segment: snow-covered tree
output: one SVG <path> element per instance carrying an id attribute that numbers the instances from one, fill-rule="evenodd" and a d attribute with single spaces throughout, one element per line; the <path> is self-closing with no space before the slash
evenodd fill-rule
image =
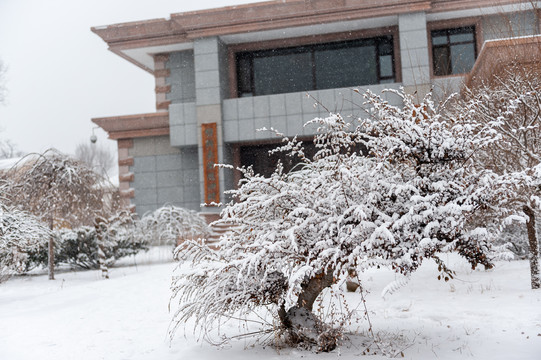
<path id="1" fill-rule="evenodd" d="M 30 252 L 37 251 L 46 245 L 50 233 L 46 226 L 40 222 L 36 217 L 28 213 L 12 208 L 0 205 L 0 283 L 15 274 L 21 274 L 27 270 L 28 258 Z"/>
<path id="2" fill-rule="evenodd" d="M 539 241 L 536 231 L 536 213 L 541 207 L 541 186 L 539 180 L 541 173 L 541 77 L 538 64 L 532 68 L 516 65 L 493 76 L 490 82 L 473 87 L 466 91 L 465 101 L 458 104 L 458 114 L 465 111 L 472 114 L 476 121 L 491 127 L 497 132 L 499 140 L 492 143 L 477 157 L 481 163 L 499 174 L 520 173 L 521 177 L 516 179 L 514 190 L 504 194 L 501 200 L 507 203 L 506 208 L 515 208 L 522 216 L 513 218 L 522 221 L 526 226 L 529 249 L 532 288 L 536 289 L 541 287 L 541 279 L 539 267 Z"/>
<path id="3" fill-rule="evenodd" d="M 141 231 L 148 237 L 150 242 L 154 244 L 165 244 L 176 245 L 185 240 L 191 240 L 199 238 L 206 238 L 209 234 L 209 228 L 204 218 L 197 214 L 197 212 L 172 205 L 166 205 L 150 213 L 144 215 L 140 222 Z"/>
<path id="4" fill-rule="evenodd" d="M 410 95 L 397 91 L 403 100 L 403 107 L 395 107 L 370 92 L 365 95 L 372 117 L 349 123 L 337 113 L 311 122 L 320 126 L 314 141 L 318 151 L 313 159 L 305 157 L 301 141 L 288 139 L 280 150 L 300 159 L 300 164 L 287 174 L 280 165 L 268 179 L 253 173 L 250 168 L 241 170 L 245 176 L 237 190 L 230 191 L 234 200 L 225 207 L 218 223 L 232 224 L 232 230 L 223 236 L 216 251 L 196 241 L 186 241 L 178 250 L 178 257 L 191 261 L 191 268 L 180 266 L 173 280 L 173 299 L 179 304 L 173 320 L 171 334 L 189 318 L 194 318 L 197 326 L 206 334 L 226 319 L 242 317 L 262 308 L 268 309 L 276 320 L 275 330 L 291 343 L 316 343 L 323 352 L 335 347 L 339 331 L 317 317 L 313 310 L 314 303 L 323 290 L 331 286 L 336 294 L 352 271 L 359 273 L 368 268 L 388 267 L 406 277 L 418 268 L 424 260 L 432 259 L 439 264 L 440 278 L 447 280 L 454 274 L 437 254 L 455 251 L 470 262 L 473 269 L 480 264 L 491 268 L 493 228 L 478 227 L 471 219 L 476 212 L 485 207 L 504 189 L 497 174 L 476 166 L 471 160 L 473 153 L 495 140 L 493 131 L 473 122 L 471 118 L 450 119 L 443 116 L 429 95 L 418 105 Z"/>
<path id="5" fill-rule="evenodd" d="M 25 158 L 5 175 L 10 181 L 8 196 L 13 205 L 23 210 L 30 212 L 49 225 L 50 230 L 63 227 L 75 227 L 87 224 L 92 224 L 95 216 L 104 210 L 104 190 L 102 177 L 87 166 L 55 150 L 49 150 L 39 155 L 31 155 Z M 52 234 L 49 239 L 49 278 L 54 280 L 54 239 Z"/>

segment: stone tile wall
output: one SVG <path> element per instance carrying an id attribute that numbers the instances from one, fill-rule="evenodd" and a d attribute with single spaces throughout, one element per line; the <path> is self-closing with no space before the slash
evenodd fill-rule
<path id="1" fill-rule="evenodd" d="M 132 201 L 136 208 L 136 212 L 141 216 L 166 204 L 172 204 L 199 211 L 200 200 L 199 191 L 199 178 L 197 152 L 197 147 L 174 148 L 169 145 L 169 139 L 165 136 L 134 139 L 133 147 L 128 150 L 133 158 L 133 164 L 130 168 L 130 172 L 134 174 L 130 187 L 134 189 L 136 195 Z"/>

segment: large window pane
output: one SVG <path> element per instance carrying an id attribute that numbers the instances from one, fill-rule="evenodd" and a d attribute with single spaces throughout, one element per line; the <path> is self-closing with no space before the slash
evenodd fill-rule
<path id="1" fill-rule="evenodd" d="M 450 72 L 450 64 L 449 47 L 434 47 L 433 50 L 434 74 L 439 76 L 442 75 L 448 75 Z"/>
<path id="2" fill-rule="evenodd" d="M 304 53 L 296 53 L 253 58 L 253 63 L 255 91 L 257 95 L 263 95 L 303 91 L 309 89 L 313 89 L 313 81 L 311 61 L 311 54 L 306 52 Z"/>
<path id="3" fill-rule="evenodd" d="M 315 52 L 316 85 L 316 89 L 323 89 L 356 86 L 377 83 L 376 46 L 366 46 L 350 48 L 319 50 Z"/>
<path id="4" fill-rule="evenodd" d="M 391 35 L 382 37 L 312 45 L 280 49 L 238 53 L 236 58 L 237 62 L 237 83 L 239 96 L 252 96 L 335 88 L 394 82 L 393 39 Z"/>
<path id="5" fill-rule="evenodd" d="M 251 59 L 244 57 L 240 57 L 237 59 L 238 69 L 237 79 L 238 83 L 238 92 L 240 97 L 249 96 L 253 96 L 252 83 L 252 72 Z"/>
<path id="6" fill-rule="evenodd" d="M 473 44 L 462 44 L 451 46 L 451 52 L 452 74 L 459 74 L 469 72 L 472 68 L 475 62 L 475 48 Z"/>
<path id="7" fill-rule="evenodd" d="M 393 77 L 394 72 L 393 69 L 393 60 L 392 55 L 383 55 L 385 56 L 380 56 L 379 60 L 380 62 L 380 77 L 385 78 Z"/>
<path id="8" fill-rule="evenodd" d="M 361 80 L 360 85 L 374 84 L 378 83 L 377 59 L 376 46 L 366 46 L 359 49 L 360 50 L 358 56 L 356 60 L 360 65 L 360 72 L 359 76 Z"/>

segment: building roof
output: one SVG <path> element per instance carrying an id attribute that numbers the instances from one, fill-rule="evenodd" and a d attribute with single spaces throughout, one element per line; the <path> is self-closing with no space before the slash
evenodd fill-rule
<path id="1" fill-rule="evenodd" d="M 192 49 L 194 39 L 212 36 L 220 36 L 223 41 L 233 43 L 267 40 L 271 38 L 312 35 L 318 32 L 334 32 L 392 25 L 396 25 L 396 14 L 424 11 L 436 21 L 438 14 L 447 13 L 449 17 L 464 17 L 464 11 L 468 11 L 468 16 L 501 12 L 504 6 L 531 3 L 523 0 L 276 0 L 250 4 L 171 14 L 168 19 L 155 19 L 96 27 L 90 29 L 107 43 L 110 50 L 147 71 L 153 73 L 154 67 L 152 56 L 156 54 Z M 324 27 L 333 24 L 342 24 L 347 25 L 342 27 Z M 375 23 L 369 19 L 378 19 Z"/>

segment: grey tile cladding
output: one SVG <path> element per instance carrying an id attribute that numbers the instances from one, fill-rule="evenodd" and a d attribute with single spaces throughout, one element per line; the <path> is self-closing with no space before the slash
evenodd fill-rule
<path id="1" fill-rule="evenodd" d="M 176 103 L 195 102 L 195 70 L 193 50 L 187 50 L 185 51 L 172 53 L 167 63 L 167 67 L 170 71 L 170 75 L 166 80 L 167 84 L 171 85 L 171 91 L 167 95 L 167 100 L 171 100 L 174 105 Z"/>
<path id="2" fill-rule="evenodd" d="M 155 172 L 156 168 L 156 161 L 155 156 L 146 156 L 142 157 L 134 157 L 134 163 L 132 171 L 135 174 L 147 172 Z"/>
<path id="3" fill-rule="evenodd" d="M 199 39 L 194 42 L 194 51 L 196 55 L 210 54 L 214 54 L 218 53 L 218 49 L 219 45 L 218 39 L 215 37 L 210 37 L 212 38 L 207 38 Z"/>
<path id="4" fill-rule="evenodd" d="M 218 57 L 214 54 L 204 54 L 202 55 L 196 55 L 195 58 L 195 73 L 199 72 L 213 70 L 218 70 L 219 68 L 219 64 Z"/>
<path id="5" fill-rule="evenodd" d="M 196 147 L 186 147 L 181 149 L 178 154 L 168 154 L 134 158 L 134 165 L 130 169 L 134 174 L 134 180 L 130 185 L 135 191 L 135 197 L 133 203 L 136 207 L 137 213 L 141 215 L 147 211 L 152 211 L 162 206 L 167 203 L 188 208 L 195 210 L 199 210 L 199 203 L 200 199 L 199 188 L 198 154 Z"/>
<path id="6" fill-rule="evenodd" d="M 184 187 L 169 187 L 167 188 L 159 188 L 157 192 L 157 198 L 158 204 L 168 204 L 168 203 L 184 207 L 183 205 L 184 199 L 183 195 Z"/>
<path id="7" fill-rule="evenodd" d="M 161 171 L 157 172 L 157 187 L 160 188 L 182 186 L 182 172 L 179 170 L 173 170 L 169 171 Z"/>
<path id="8" fill-rule="evenodd" d="M 143 189 L 156 188 L 157 185 L 156 174 L 155 172 L 144 172 L 146 173 L 140 172 L 142 173 L 135 173 L 134 176 L 134 180 L 131 184 L 132 187 L 136 189 Z"/>
<path id="9" fill-rule="evenodd" d="M 182 168 L 182 160 L 181 162 L 182 157 L 178 155 L 164 155 L 157 158 L 156 170 L 158 171 L 171 170 L 181 170 Z"/>

